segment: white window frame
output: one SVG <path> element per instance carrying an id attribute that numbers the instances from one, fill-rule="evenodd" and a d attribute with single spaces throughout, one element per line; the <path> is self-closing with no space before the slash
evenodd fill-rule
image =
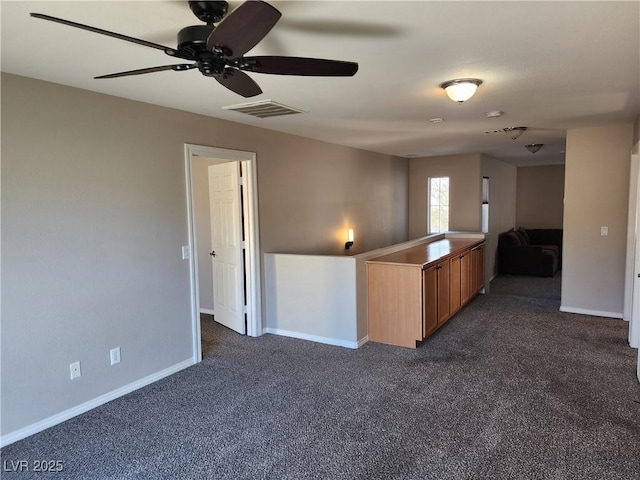
<path id="1" fill-rule="evenodd" d="M 439 233 L 444 232 L 449 230 L 450 210 L 450 177 L 446 176 L 440 177 L 428 177 L 427 194 L 427 234 Z M 445 230 L 432 230 L 431 225 L 431 211 L 433 206 L 431 200 L 432 188 L 432 184 L 434 180 L 442 180 L 447 179 L 448 198 L 449 202 L 447 205 L 441 205 L 439 204 L 435 206 L 442 207 L 446 207 L 448 215 L 448 221 Z"/>

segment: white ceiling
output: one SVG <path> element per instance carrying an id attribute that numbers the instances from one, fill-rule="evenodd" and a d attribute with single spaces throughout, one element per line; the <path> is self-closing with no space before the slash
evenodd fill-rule
<path id="1" fill-rule="evenodd" d="M 359 71 L 353 78 L 320 78 L 251 74 L 265 93 L 247 100 L 197 72 L 164 72 L 107 80 L 93 80 L 98 75 L 179 62 L 154 49 L 31 17 L 30 12 L 44 13 L 173 47 L 179 29 L 200 23 L 191 12 L 186 1 L 46 1 L 1 1 L 1 59 L 2 71 L 242 123 L 397 156 L 421 156 L 481 152 L 518 166 L 563 163 L 566 129 L 633 121 L 640 113 L 640 1 L 613 2 L 429 1 L 271 1 L 284 15 L 277 25 L 248 55 L 282 55 L 316 57 L 359 62 Z M 307 111 L 303 114 L 262 119 L 220 109 L 224 106 L 266 99 Z M 473 98 L 460 106 L 448 99 L 438 84 L 459 77 L 476 77 L 484 81 Z M 487 135 L 483 132 L 511 126 L 530 127 L 517 141 L 504 134 Z M 523 146 L 528 143 L 546 144 L 537 154 L 531 154 Z M 505 111 L 504 117 L 489 120 L 484 113 L 494 110 Z M 437 116 L 446 119 L 442 124 L 428 122 Z M 241 2 L 230 2 L 231 10 Z"/>

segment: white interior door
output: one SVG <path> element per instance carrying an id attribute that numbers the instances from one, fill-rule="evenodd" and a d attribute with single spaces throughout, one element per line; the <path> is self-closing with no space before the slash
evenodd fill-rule
<path id="1" fill-rule="evenodd" d="M 246 324 L 243 311 L 244 299 L 244 271 L 242 251 L 242 230 L 240 179 L 240 162 L 228 162 L 208 167 L 210 202 L 212 250 L 211 257 L 213 263 L 214 301 L 214 320 L 242 334 L 246 334 Z"/>

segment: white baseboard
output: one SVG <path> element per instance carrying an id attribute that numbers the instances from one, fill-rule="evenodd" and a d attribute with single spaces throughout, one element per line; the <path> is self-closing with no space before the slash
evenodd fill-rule
<path id="1" fill-rule="evenodd" d="M 0 447 L 4 447 L 19 440 L 23 439 L 84 413 L 106 403 L 175 373 L 195 364 L 192 358 L 184 361 L 112 391 L 40 421 L 18 430 L 7 434 L 0 438 Z"/>
<path id="2" fill-rule="evenodd" d="M 354 342 L 332 338 L 297 332 L 268 327 L 263 330 L 266 333 L 300 339 L 326 344 L 348 348 L 354 349 L 358 349 L 358 342 Z"/>
<path id="3" fill-rule="evenodd" d="M 368 335 L 362 338 L 363 339 L 358 340 L 357 344 L 357 348 L 359 348 L 365 344 L 369 341 L 369 339 Z"/>
<path id="4" fill-rule="evenodd" d="M 200 312 L 201 314 L 214 315 L 214 310 L 210 309 L 200 308 Z"/>
<path id="5" fill-rule="evenodd" d="M 560 311 L 563 312 L 580 314 L 587 315 L 610 318 L 623 319 L 623 312 L 611 312 L 594 310 L 577 308 L 572 307 L 560 306 Z"/>

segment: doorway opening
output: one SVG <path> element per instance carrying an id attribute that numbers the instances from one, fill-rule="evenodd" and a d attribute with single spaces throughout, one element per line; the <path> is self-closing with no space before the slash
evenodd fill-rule
<path id="1" fill-rule="evenodd" d="M 262 336 L 262 317 L 260 275 L 260 265 L 257 196 L 256 153 L 204 146 L 185 144 L 185 164 L 188 219 L 191 308 L 194 363 L 202 360 L 201 326 L 200 315 L 213 315 L 220 312 L 219 319 L 228 318 L 230 313 L 240 315 L 235 324 L 227 325 L 239 332 L 251 336 Z M 237 184 L 237 202 L 209 193 L 216 183 Z M 229 228 L 222 237 L 216 236 L 226 223 Z M 218 205 L 212 205 L 210 197 L 217 198 Z"/>

